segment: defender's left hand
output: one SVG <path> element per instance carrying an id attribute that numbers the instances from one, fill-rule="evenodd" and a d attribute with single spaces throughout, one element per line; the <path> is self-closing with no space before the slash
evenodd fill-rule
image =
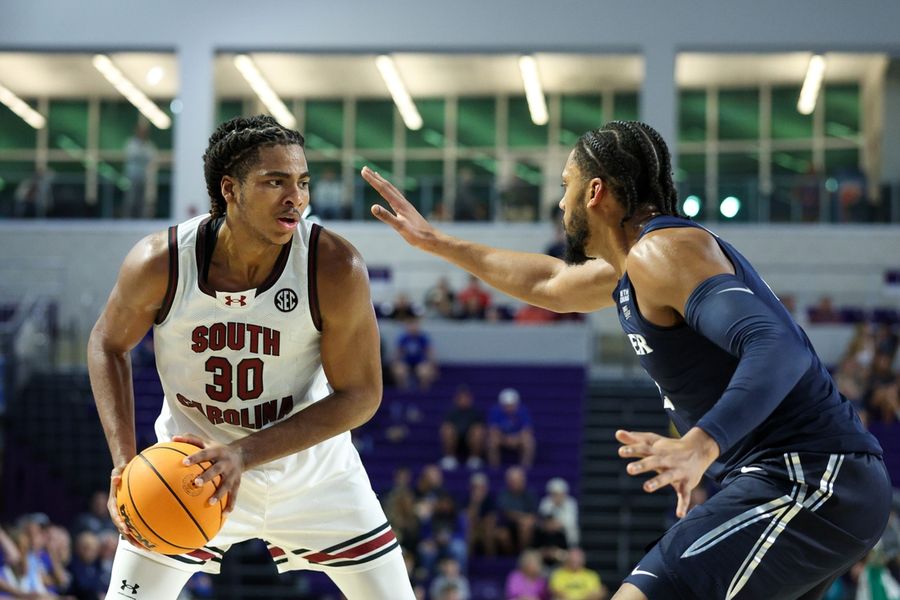
<path id="1" fill-rule="evenodd" d="M 188 443 L 197 446 L 202 449 L 184 459 L 184 465 L 197 464 L 208 461 L 212 463 L 195 481 L 199 487 L 221 475 L 221 480 L 209 502 L 211 506 L 227 497 L 227 502 L 223 512 L 229 513 L 234 509 L 244 467 L 243 458 L 239 451 L 227 445 L 211 440 L 206 440 L 192 434 L 184 434 L 174 437 L 172 441 Z"/>
<path id="2" fill-rule="evenodd" d="M 617 430 L 616 438 L 622 445 L 619 449 L 619 456 L 626 458 L 642 458 L 629 464 L 627 470 L 631 476 L 653 471 L 659 474 L 645 482 L 642 488 L 647 492 L 653 492 L 667 485 L 671 485 L 675 490 L 678 498 L 676 514 L 680 519 L 685 516 L 690 505 L 690 494 L 700 481 L 703 475 L 719 454 L 719 448 L 715 441 L 704 430 L 694 427 L 680 439 L 667 438 L 654 433 Z"/>

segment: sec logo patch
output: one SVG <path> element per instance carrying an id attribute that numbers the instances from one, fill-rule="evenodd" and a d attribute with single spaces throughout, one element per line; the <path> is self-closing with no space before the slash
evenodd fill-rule
<path id="1" fill-rule="evenodd" d="M 291 289 L 286 288 L 280 290 L 276 293 L 274 301 L 276 308 L 282 312 L 289 312 L 295 309 L 299 302 L 297 294 Z"/>

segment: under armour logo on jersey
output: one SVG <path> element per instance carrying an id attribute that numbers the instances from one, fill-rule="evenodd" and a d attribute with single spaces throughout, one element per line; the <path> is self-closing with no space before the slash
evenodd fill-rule
<path id="1" fill-rule="evenodd" d="M 224 297 L 225 304 L 229 306 L 238 305 L 243 307 L 247 305 L 247 296 L 243 295 L 237 296 L 228 295 Z"/>
<path id="2" fill-rule="evenodd" d="M 647 343 L 646 339 L 641 334 L 628 334 L 628 337 L 637 355 L 640 356 L 646 355 L 653 352 L 653 350 Z"/>
<path id="3" fill-rule="evenodd" d="M 127 580 L 123 579 L 120 589 L 122 591 L 128 590 L 131 594 L 136 595 L 140 586 L 140 585 L 136 583 L 133 585 L 128 584 Z"/>
<path id="4" fill-rule="evenodd" d="M 276 308 L 282 312 L 290 312 L 297 306 L 299 301 L 297 295 L 293 290 L 285 288 L 280 290 L 276 293 L 274 301 Z"/>

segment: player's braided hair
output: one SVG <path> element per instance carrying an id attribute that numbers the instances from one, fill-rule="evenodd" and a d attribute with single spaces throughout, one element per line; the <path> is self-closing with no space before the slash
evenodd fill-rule
<path id="1" fill-rule="evenodd" d="M 611 121 L 599 129 L 591 130 L 582 135 L 575 147 L 574 159 L 585 178 L 597 177 L 603 179 L 626 210 L 622 225 L 632 217 L 640 206 L 648 205 L 661 214 L 680 216 L 677 206 L 677 193 L 672 179 L 670 154 L 664 141 L 657 131 L 645 123 L 634 121 Z"/>
<path id="2" fill-rule="evenodd" d="M 203 157 L 206 184 L 211 203 L 210 214 L 215 218 L 225 215 L 227 204 L 221 192 L 221 180 L 226 174 L 243 181 L 249 169 L 258 160 L 258 152 L 261 147 L 279 145 L 304 145 L 304 138 L 299 132 L 284 127 L 268 114 L 249 117 L 237 117 L 220 124 L 210 137 L 207 149 Z"/>

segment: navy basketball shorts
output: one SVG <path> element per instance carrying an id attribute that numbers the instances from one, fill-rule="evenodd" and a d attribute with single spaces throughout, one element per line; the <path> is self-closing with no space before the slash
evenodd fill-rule
<path id="1" fill-rule="evenodd" d="M 730 473 L 723 482 L 723 489 L 701 505 L 692 508 L 685 518 L 669 529 L 624 581 L 637 587 L 651 600 L 790 600 L 819 597 L 834 578 L 847 570 L 874 546 L 886 527 L 891 503 L 891 486 L 882 458 L 866 454 L 789 453 L 777 458 L 764 459 Z"/>

